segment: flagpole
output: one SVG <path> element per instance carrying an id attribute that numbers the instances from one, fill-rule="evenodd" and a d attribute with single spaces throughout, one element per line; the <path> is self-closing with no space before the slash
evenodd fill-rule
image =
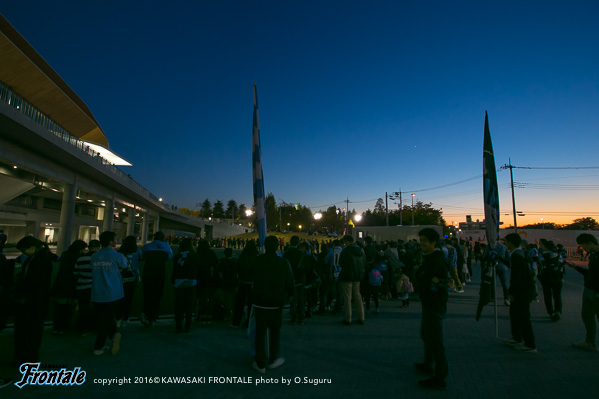
<path id="1" fill-rule="evenodd" d="M 261 152 L 260 131 L 259 127 L 258 106 L 257 86 L 254 82 L 253 89 L 254 98 L 253 109 L 252 150 L 253 188 L 254 202 L 257 226 L 259 237 L 259 245 L 261 252 L 264 252 L 264 243 L 267 231 L 266 226 L 265 197 Z"/>
<path id="2" fill-rule="evenodd" d="M 489 253 L 494 250 L 499 234 L 499 220 L 500 216 L 498 188 L 494 155 L 489 127 L 487 112 L 485 111 L 484 137 L 483 152 L 483 184 L 484 202 L 485 224 L 486 233 L 489 249 Z M 496 263 L 494 259 L 490 259 L 490 263 L 492 268 L 492 273 L 495 321 L 495 329 L 496 337 L 498 337 L 498 316 L 497 305 L 496 282 Z"/>

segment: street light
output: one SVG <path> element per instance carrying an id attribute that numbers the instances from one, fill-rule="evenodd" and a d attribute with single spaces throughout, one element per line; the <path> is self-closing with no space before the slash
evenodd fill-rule
<path id="1" fill-rule="evenodd" d="M 320 220 L 323 216 L 323 214 L 319 212 L 318 212 L 313 215 L 313 216 L 315 220 Z"/>
<path id="2" fill-rule="evenodd" d="M 356 222 L 360 222 L 362 219 L 362 215 L 356 214 L 354 217 L 354 218 Z"/>
<path id="3" fill-rule="evenodd" d="M 412 225 L 416 224 L 415 223 L 414 218 L 414 201 L 415 193 L 413 193 L 411 194 L 412 200 Z"/>
<path id="4" fill-rule="evenodd" d="M 543 218 L 540 219 L 542 224 L 542 228 L 544 231 L 544 225 Z"/>
<path id="5" fill-rule="evenodd" d="M 253 214 L 253 211 L 250 209 L 246 209 L 245 212 L 246 216 L 249 217 Z"/>

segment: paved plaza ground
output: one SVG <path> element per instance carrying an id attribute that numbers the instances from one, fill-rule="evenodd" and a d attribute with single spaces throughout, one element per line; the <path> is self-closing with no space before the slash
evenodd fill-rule
<path id="1" fill-rule="evenodd" d="M 123 334 L 120 354 L 92 356 L 93 337 L 70 334 L 54 337 L 48 327 L 44 334 L 41 356 L 43 364 L 65 366 L 69 371 L 78 366 L 87 373 L 84 385 L 67 387 L 28 385 L 21 389 L 11 386 L 0 390 L 1 398 L 90 398 L 94 397 L 127 398 L 154 397 L 251 398 L 331 398 L 336 396 L 348 398 L 370 397 L 417 398 L 590 398 L 599 394 L 599 353 L 589 353 L 572 348 L 571 343 L 583 341 L 584 327 L 580 318 L 582 275 L 569 269 L 563 289 L 564 309 L 562 321 L 551 322 L 545 312 L 543 302 L 532 304 L 533 324 L 539 352 L 535 354 L 520 352 L 500 343 L 496 338 L 492 303 L 487 306 L 479 323 L 474 320 L 478 296 L 480 269 L 475 266 L 475 280 L 465 287 L 465 294 L 450 294 L 447 318 L 444 325 L 445 344 L 449 363 L 448 388 L 444 391 L 426 391 L 419 388 L 417 381 L 422 378 L 413 369 L 413 363 L 422 360 L 423 350 L 419 333 L 420 303 L 414 300 L 408 309 L 401 309 L 399 300 L 382 301 L 380 315 L 367 315 L 366 325 L 342 326 L 340 315 L 313 316 L 302 326 L 290 325 L 288 311 L 284 313 L 281 354 L 288 360 L 280 369 L 267 371 L 263 376 L 269 382 L 259 382 L 260 376 L 252 368 L 246 331 L 229 328 L 225 322 L 203 325 L 195 323 L 190 334 L 175 334 L 173 319 L 162 320 L 151 329 L 144 328 L 138 321 L 133 321 Z M 0 333 L 0 369 L 5 376 L 10 370 L 7 366 L 12 352 L 12 329 Z M 509 338 L 508 309 L 499 298 L 499 336 Z M 196 377 L 198 383 L 167 383 L 162 377 Z M 221 383 L 210 377 L 235 377 L 233 381 Z M 101 385 L 100 380 L 112 380 L 111 385 Z"/>

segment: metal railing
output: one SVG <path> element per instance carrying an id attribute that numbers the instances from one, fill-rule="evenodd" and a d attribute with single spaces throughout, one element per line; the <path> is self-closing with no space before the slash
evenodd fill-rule
<path id="1" fill-rule="evenodd" d="M 130 183 L 134 186 L 146 196 L 156 202 L 159 202 L 158 197 L 153 194 L 134 180 L 128 175 L 104 158 L 97 152 L 92 149 L 84 142 L 69 132 L 17 93 L 0 81 L 0 100 L 13 107 L 53 134 L 80 151 L 90 157 L 90 163 L 96 163 L 121 178 L 130 180 Z"/>

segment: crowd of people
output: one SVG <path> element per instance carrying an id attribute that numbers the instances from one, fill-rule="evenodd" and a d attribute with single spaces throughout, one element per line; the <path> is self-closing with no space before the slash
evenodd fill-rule
<path id="1" fill-rule="evenodd" d="M 88 243 L 77 239 L 58 257 L 42 242 L 28 235 L 16 243 L 21 255 L 9 262 L 2 253 L 0 328 L 6 324 L 9 309 L 14 310 L 14 365 L 38 361 L 44 323 L 49 307 L 53 305 L 53 333 L 59 335 L 69 330 L 76 313 L 75 327 L 83 336 L 95 330 L 94 355 L 119 352 L 122 334 L 128 324 L 137 287 L 141 285 L 143 309 L 138 318 L 149 329 L 159 320 L 159 310 L 168 276 L 175 293 L 173 308 L 176 333 L 189 333 L 194 318 L 205 325 L 223 319 L 233 328 L 248 328 L 253 331 L 252 352 L 255 356 L 254 369 L 260 373 L 283 364 L 286 360 L 278 355 L 284 304 L 289 303 L 290 323 L 300 326 L 314 315 L 340 314 L 343 325 L 365 324 L 367 314 L 380 314 L 380 300 L 400 299 L 402 308 L 408 307 L 415 291 L 419 295 L 422 311 L 421 335 L 425 346 L 424 362 L 415 364 L 417 371 L 433 376 L 419 383 L 425 388 L 444 388 L 448 368 L 443 343 L 442 328 L 449 293 L 463 294 L 473 275 L 472 263 L 481 263 L 481 279 L 494 269 L 501 283 L 505 305 L 509 306 L 513 338 L 505 342 L 525 352 L 537 352 L 530 316 L 530 303 L 539 299 L 537 280 L 541 283 L 543 298 L 549 318 L 556 323 L 561 319 L 563 275 L 567 266 L 574 268 L 585 276 L 582 314 L 587 333 L 585 342 L 575 345 L 582 350 L 596 351 L 596 319 L 599 315 L 599 246 L 594 235 L 580 234 L 577 242 L 590 255 L 589 268 L 582 268 L 569 261 L 564 247 L 542 239 L 539 246 L 524 242 L 518 234 L 509 234 L 490 248 L 483 243 L 455 239 L 441 239 L 435 229 L 422 229 L 418 240 L 374 242 L 370 236 L 359 242 L 349 235 L 332 240 L 302 240 L 294 235 L 288 244 L 273 235 L 266 238 L 264 254 L 260 254 L 256 240 L 244 240 L 242 253 L 235 259 L 232 250 L 240 243 L 223 239 L 224 256 L 219 260 L 209 241 L 182 237 L 174 254 L 163 232 L 154 233 L 153 241 L 139 248 L 135 236 L 125 237 L 117 251 L 117 238 L 115 232 L 107 231 Z M 268 360 L 264 340 L 267 329 L 270 333 Z M 60 264 L 52 285 L 53 262 Z M 171 275 L 167 276 L 167 263 L 171 259 L 173 264 Z M 506 271 L 511 270 L 508 283 Z"/>

